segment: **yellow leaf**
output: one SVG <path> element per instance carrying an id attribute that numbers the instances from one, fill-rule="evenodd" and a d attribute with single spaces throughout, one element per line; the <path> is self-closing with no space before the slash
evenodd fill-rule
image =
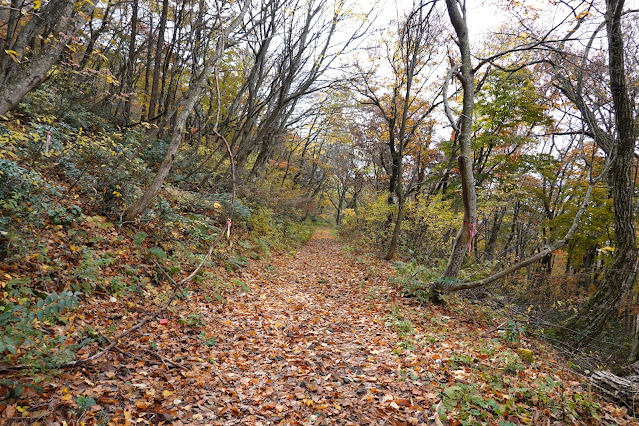
<path id="1" fill-rule="evenodd" d="M 19 53 L 14 50 L 5 50 L 5 54 L 6 53 L 11 57 L 14 62 L 19 63 Z"/>
<path id="2" fill-rule="evenodd" d="M 172 396 L 172 394 L 173 393 L 168 390 L 164 390 L 162 394 L 164 398 L 168 398 L 171 394 Z"/>
<path id="3" fill-rule="evenodd" d="M 39 0 L 35 0 L 34 3 L 33 10 L 36 10 L 40 8 L 41 6 L 41 1 Z"/>
<path id="4" fill-rule="evenodd" d="M 28 406 L 18 406 L 20 405 L 16 406 L 16 410 L 21 413 L 23 413 L 30 407 Z"/>
<path id="5" fill-rule="evenodd" d="M 219 209 L 222 207 L 220 203 L 217 201 L 215 201 L 214 206 L 213 204 L 214 208 Z"/>
<path id="6" fill-rule="evenodd" d="M 200 413 L 196 414 L 194 414 L 193 417 L 194 420 L 203 420 L 203 415 Z"/>

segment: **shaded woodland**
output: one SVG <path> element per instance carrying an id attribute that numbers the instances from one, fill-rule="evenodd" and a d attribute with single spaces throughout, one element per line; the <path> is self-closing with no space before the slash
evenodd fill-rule
<path id="1" fill-rule="evenodd" d="M 86 0 L 11 0 L 0 5 L 0 292 L 0 361 L 2 400 L 14 401 L 41 381 L 118 350 L 119 340 L 153 323 L 200 290 L 210 304 L 224 304 L 229 292 L 248 289 L 241 270 L 274 254 L 290 253 L 308 241 L 316 227 L 334 227 L 349 252 L 380 258 L 396 269 L 392 282 L 398 293 L 427 311 L 447 304 L 477 306 L 505 315 L 506 332 L 516 340 L 527 330 L 561 349 L 584 375 L 603 365 L 634 377 L 632 364 L 639 361 L 639 301 L 637 297 L 637 248 L 639 103 L 639 10 L 624 0 L 508 3 L 493 6 L 509 19 L 477 36 L 472 6 L 461 0 L 414 1 L 389 20 L 391 5 L 369 6 L 357 1 L 241 0 L 228 2 L 192 0 L 144 0 L 93 2 Z M 128 306 L 140 321 L 125 329 L 69 331 L 79 307 L 139 297 L 147 302 Z M 633 405 L 634 380 L 600 373 L 599 389 L 620 404 Z M 197 317 L 185 313 L 183 325 L 202 327 Z M 403 319 L 393 306 L 394 321 Z"/>

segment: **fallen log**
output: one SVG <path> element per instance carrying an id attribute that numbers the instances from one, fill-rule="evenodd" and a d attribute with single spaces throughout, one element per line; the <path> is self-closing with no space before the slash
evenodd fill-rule
<path id="1" fill-rule="evenodd" d="M 605 398 L 619 405 L 623 405 L 634 411 L 639 407 L 639 375 L 634 375 L 623 377 L 618 376 L 612 373 L 605 371 L 597 371 L 591 376 L 590 381 L 596 392 L 600 394 Z"/>

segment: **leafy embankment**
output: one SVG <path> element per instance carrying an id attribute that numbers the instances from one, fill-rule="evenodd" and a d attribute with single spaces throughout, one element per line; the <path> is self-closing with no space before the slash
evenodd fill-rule
<path id="1" fill-rule="evenodd" d="M 170 308 L 167 315 L 124 338 L 114 350 L 80 368 L 65 370 L 56 381 L 41 383 L 42 391 L 29 388 L 5 401 L 0 416 L 3 422 L 51 424 L 74 421 L 107 424 L 145 423 L 202 424 L 270 424 L 284 421 L 293 424 L 572 424 L 629 424 L 633 422 L 624 409 L 605 402 L 587 391 L 587 386 L 579 377 L 560 367 L 561 361 L 541 343 L 521 335 L 517 327 L 500 336 L 490 311 L 454 301 L 446 307 L 416 305 L 400 297 L 400 290 L 391 284 L 391 265 L 367 258 L 356 258 L 345 254 L 327 230 L 320 230 L 302 250 L 253 262 L 234 276 L 219 276 L 219 280 L 236 284 L 217 299 L 205 290 L 209 279 L 202 281 L 197 291 L 186 291 Z M 137 323 L 161 295 L 148 291 L 125 298 L 92 298 L 57 326 L 69 334 L 79 329 L 90 330 L 95 339 L 80 350 L 79 359 L 94 353 L 113 336 Z"/>

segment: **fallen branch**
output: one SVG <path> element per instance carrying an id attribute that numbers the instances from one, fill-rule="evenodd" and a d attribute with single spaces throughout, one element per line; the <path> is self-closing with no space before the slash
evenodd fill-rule
<path id="1" fill-rule="evenodd" d="M 443 286 L 442 290 L 448 293 L 455 291 L 480 287 L 489 284 L 510 274 L 524 267 L 539 261 L 556 250 L 568 243 L 576 231 L 583 215 L 590 200 L 594 188 L 598 182 L 600 182 L 610 167 L 611 162 L 607 159 L 604 168 L 600 175 L 595 179 L 591 181 L 578 211 L 574 218 L 570 228 L 563 238 L 542 250 L 538 253 L 512 266 L 490 276 L 482 279 L 467 283 L 463 283 L 455 285 Z M 441 282 L 437 284 L 441 287 Z"/>
<path id="2" fill-rule="evenodd" d="M 118 351 L 120 353 L 124 355 L 132 358 L 138 361 L 142 361 L 151 365 L 161 365 L 160 363 L 153 361 L 148 360 L 131 353 L 128 352 L 117 346 L 114 349 Z"/>
<path id="3" fill-rule="evenodd" d="M 230 233 L 231 222 L 235 208 L 236 180 L 234 158 L 230 145 L 226 139 L 216 131 L 214 131 L 226 145 L 227 151 L 229 156 L 232 176 L 232 196 L 229 217 L 226 227 L 223 228 L 218 236 L 210 245 L 206 255 L 193 271 L 189 275 L 177 282 L 156 262 L 156 264 L 169 278 L 173 284 L 173 291 L 171 296 L 167 302 L 160 308 L 154 312 L 148 315 L 142 320 L 113 339 L 109 345 L 99 352 L 87 358 L 76 360 L 63 364 L 60 368 L 72 368 L 99 358 L 110 351 L 114 349 L 122 338 L 141 328 L 149 322 L 155 319 L 168 308 L 178 295 L 178 291 L 188 282 L 193 279 L 212 255 L 214 249 L 226 234 Z M 179 368 L 183 367 L 167 359 L 163 359 L 174 366 Z M 161 357 L 159 354 L 153 353 L 156 356 Z"/>
<path id="4" fill-rule="evenodd" d="M 483 337 L 488 336 L 486 335 L 493 333 L 491 332 L 499 331 L 503 330 L 502 327 L 507 324 L 508 321 L 505 321 L 499 325 L 498 326 L 483 333 L 479 336 L 480 338 Z"/>
<path id="5" fill-rule="evenodd" d="M 621 377 L 606 371 L 596 371 L 591 377 L 590 381 L 597 392 L 609 400 L 617 404 L 625 406 L 634 411 L 639 404 L 639 376 L 635 375 L 626 377 Z"/>
<path id="6" fill-rule="evenodd" d="M 87 358 L 72 361 L 61 365 L 61 368 L 65 368 L 74 367 L 88 362 L 99 358 L 116 347 L 121 339 L 122 338 L 141 328 L 150 321 L 158 317 L 163 309 L 155 312 L 149 315 L 135 325 L 125 331 L 113 339 L 110 344 L 101 351 Z"/>
<path id="7" fill-rule="evenodd" d="M 149 349 L 145 349 L 144 352 L 157 358 L 161 361 L 166 365 L 167 364 L 179 369 L 185 370 L 189 369 L 184 366 L 179 364 L 166 357 L 165 357 L 160 354 Z"/>

